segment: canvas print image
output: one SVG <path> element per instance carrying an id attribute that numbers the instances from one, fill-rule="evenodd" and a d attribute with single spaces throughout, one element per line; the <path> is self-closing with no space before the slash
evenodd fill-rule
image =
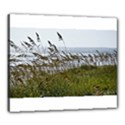
<path id="1" fill-rule="evenodd" d="M 117 96 L 117 69 L 118 61 L 117 38 L 117 18 L 85 17 L 62 16 L 42 15 L 9 14 L 9 18 L 9 58 L 9 98 L 12 99 L 39 98 L 40 99 L 50 98 L 73 97 L 90 97 Z"/>

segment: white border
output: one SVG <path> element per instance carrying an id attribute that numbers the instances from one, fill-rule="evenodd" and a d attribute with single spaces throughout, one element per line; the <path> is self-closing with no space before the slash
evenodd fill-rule
<path id="1" fill-rule="evenodd" d="M 116 108 L 117 108 L 117 96 L 86 96 L 82 97 L 54 97 L 36 98 L 26 98 L 10 99 L 10 112 L 20 112 L 37 111 L 43 111 L 66 110 L 70 110 L 87 109 L 106 109 L 111 108 L 109 109 Z"/>
<path id="2" fill-rule="evenodd" d="M 51 28 L 68 29 L 86 29 L 103 30 L 117 30 L 117 18 L 111 18 L 97 17 L 75 16 L 68 16 L 50 15 L 35 15 L 25 14 L 27 15 L 21 14 L 10 14 L 10 17 L 11 21 L 10 25 L 11 29 L 13 27 L 30 28 Z"/>

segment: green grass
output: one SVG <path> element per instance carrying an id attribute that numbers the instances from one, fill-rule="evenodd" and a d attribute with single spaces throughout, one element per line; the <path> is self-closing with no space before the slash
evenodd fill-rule
<path id="1" fill-rule="evenodd" d="M 49 74 L 42 71 L 36 71 L 32 78 L 28 79 L 25 84 L 21 83 L 19 85 L 18 80 L 16 85 L 10 86 L 10 97 L 14 98 L 29 97 L 36 97 L 59 96 L 76 96 L 95 95 L 116 95 L 117 93 L 117 66 L 115 65 L 109 66 L 98 66 L 100 67 L 92 66 L 82 66 L 78 68 L 70 69 L 61 73 Z"/>
<path id="2" fill-rule="evenodd" d="M 21 42 L 21 47 L 17 46 L 13 41 L 9 40 L 10 47 L 14 49 L 16 53 L 17 52 L 21 54 L 15 55 L 14 53 L 10 53 L 9 64 L 10 62 L 10 80 L 9 84 L 10 84 L 9 92 L 11 97 L 19 98 L 24 97 L 36 97 L 59 96 L 74 96 L 97 95 L 117 95 L 117 51 L 114 50 L 112 53 L 104 52 L 106 53 L 99 52 L 97 49 L 95 54 L 88 54 L 87 56 L 82 53 L 75 54 L 68 52 L 65 43 L 61 34 L 57 32 L 58 37 L 64 44 L 65 51 L 63 51 L 54 44 L 47 40 L 49 46 L 45 50 L 45 48 L 42 44 L 42 42 L 38 33 L 35 33 L 36 37 L 36 41 L 31 38 L 32 37 L 27 36 L 29 42 L 25 41 Z M 17 62 L 21 62 L 22 58 L 26 61 L 22 64 L 16 66 Z M 33 60 L 28 60 L 29 54 L 33 56 Z M 106 61 L 109 66 L 100 66 L 101 64 L 105 64 Z M 77 62 L 78 66 L 75 66 L 75 62 Z M 63 72 L 60 72 L 60 68 L 62 68 Z M 82 63 L 84 65 L 79 67 Z M 97 65 L 98 62 L 98 67 Z"/>

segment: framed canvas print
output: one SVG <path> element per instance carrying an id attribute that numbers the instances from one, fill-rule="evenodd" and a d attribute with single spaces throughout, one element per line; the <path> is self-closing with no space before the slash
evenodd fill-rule
<path id="1" fill-rule="evenodd" d="M 9 77 L 8 81 L 9 109 L 10 112 L 34 111 L 69 110 L 92 109 L 106 109 L 117 108 L 117 69 L 118 61 L 117 38 L 117 18 L 111 17 L 96 17 L 78 16 L 68 15 L 26 14 L 9 14 L 8 19 L 8 47 L 9 51 L 8 55 L 9 63 L 8 71 Z"/>

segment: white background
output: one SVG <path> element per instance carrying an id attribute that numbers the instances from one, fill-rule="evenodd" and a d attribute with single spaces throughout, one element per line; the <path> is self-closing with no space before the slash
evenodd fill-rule
<path id="1" fill-rule="evenodd" d="M 61 0 L 63 1 L 57 0 L 19 0 L 21 1 L 15 0 L 10 0 L 12 1 L 6 0 L 0 0 L 0 55 L 0 82 L 1 86 L 0 87 L 0 124 L 4 124 L 8 125 L 9 124 L 17 125 L 27 124 L 31 125 L 38 124 L 42 124 L 49 125 L 47 124 L 62 125 L 67 124 L 76 125 L 85 124 L 89 125 L 94 124 L 99 125 L 114 124 L 112 125 L 124 124 L 125 122 L 124 118 L 125 114 L 125 82 L 124 84 L 125 78 L 125 15 L 124 13 L 125 9 L 124 4 L 124 0 L 70 0 Z M 118 81 L 119 91 L 119 108 L 116 110 L 101 110 L 95 111 L 97 110 L 91 111 L 92 110 L 86 111 L 88 110 L 82 111 L 74 111 L 66 112 L 68 111 L 60 112 L 53 112 L 47 113 L 49 112 L 39 113 L 27 113 L 15 114 L 11 114 L 7 112 L 7 14 L 11 12 L 21 12 L 34 13 L 38 13 L 61 14 L 83 15 L 96 16 L 114 16 L 119 18 L 119 73 L 119 77 Z"/>
<path id="2" fill-rule="evenodd" d="M 46 28 L 51 29 L 55 28 L 64 29 L 83 29 L 81 30 L 85 29 L 104 30 L 116 30 L 117 28 L 117 18 L 113 18 L 91 17 L 83 16 L 85 17 L 78 16 L 80 17 L 72 16 L 64 16 L 50 15 L 52 16 L 47 15 L 43 15 L 19 14 L 11 14 L 10 17 L 10 27 L 13 28 L 13 27 L 20 28 Z"/>

